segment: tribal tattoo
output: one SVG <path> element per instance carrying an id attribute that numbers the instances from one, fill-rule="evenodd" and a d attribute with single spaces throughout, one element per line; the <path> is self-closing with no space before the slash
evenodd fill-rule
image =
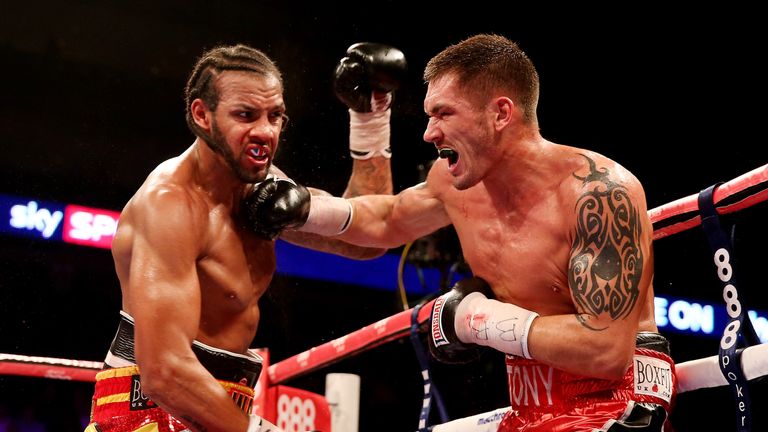
<path id="1" fill-rule="evenodd" d="M 372 194 L 385 194 L 389 195 L 393 194 L 391 172 L 389 159 L 381 158 L 374 158 L 364 161 L 353 161 L 353 172 L 346 190 L 343 196 L 347 198 L 363 195 Z"/>
<path id="2" fill-rule="evenodd" d="M 627 188 L 611 180 L 608 169 L 597 169 L 595 161 L 582 154 L 587 160 L 591 171 L 584 177 L 572 175 L 582 181 L 584 186 L 590 188 L 577 201 L 575 209 L 578 218 L 574 242 L 571 249 L 569 283 L 578 311 L 594 317 L 606 313 L 614 320 L 625 317 L 633 310 L 639 295 L 639 285 L 643 268 L 643 252 L 640 247 L 641 224 L 638 215 L 638 211 L 631 201 Z M 588 325 L 587 317 L 577 314 L 580 323 L 591 330 L 605 330 Z"/>

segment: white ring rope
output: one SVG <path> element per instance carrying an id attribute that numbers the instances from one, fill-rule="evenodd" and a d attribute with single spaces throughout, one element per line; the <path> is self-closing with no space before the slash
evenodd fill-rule
<path id="1" fill-rule="evenodd" d="M 683 362 L 676 366 L 676 372 L 678 380 L 678 394 L 694 390 L 723 386 L 728 384 L 719 367 L 719 357 L 715 355 L 709 357 Z M 752 380 L 768 375 L 768 343 L 745 348 L 741 357 L 741 366 L 747 380 Z"/>

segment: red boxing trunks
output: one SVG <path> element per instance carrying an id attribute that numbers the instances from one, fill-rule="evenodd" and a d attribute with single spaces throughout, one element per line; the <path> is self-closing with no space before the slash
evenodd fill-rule
<path id="1" fill-rule="evenodd" d="M 676 380 L 674 364 L 669 354 L 668 343 L 664 337 L 657 333 L 645 332 L 638 334 L 634 360 L 622 380 L 608 380 L 585 377 L 561 371 L 536 361 L 510 356 L 506 360 L 508 375 L 511 409 L 499 425 L 498 432 L 560 432 L 585 431 L 589 432 L 638 431 L 662 431 L 675 396 Z"/>
<path id="2" fill-rule="evenodd" d="M 111 345 L 105 361 L 105 370 L 97 374 L 92 406 L 90 423 L 84 432 L 166 432 L 189 431 L 186 426 L 159 407 L 142 392 L 138 366 L 135 362 L 134 351 L 134 331 L 133 320 L 126 312 L 121 312 L 117 333 Z M 210 372 L 230 395 L 237 406 L 249 415 L 254 399 L 254 389 L 262 368 L 262 360 L 257 354 L 239 354 L 215 348 L 197 341 L 192 341 L 192 350 L 203 367 Z"/>
<path id="3" fill-rule="evenodd" d="M 189 430 L 181 422 L 160 408 L 144 395 L 141 390 L 138 367 L 132 366 L 105 370 L 97 374 L 94 394 L 92 403 L 91 422 L 84 431 L 88 432 L 176 432 Z M 236 403 L 244 412 L 249 413 L 254 397 L 254 389 L 241 384 L 219 380 L 219 382 L 228 392 Z"/>

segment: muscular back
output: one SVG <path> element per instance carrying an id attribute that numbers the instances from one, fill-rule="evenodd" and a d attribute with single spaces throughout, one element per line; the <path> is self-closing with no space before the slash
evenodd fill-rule
<path id="1" fill-rule="evenodd" d="M 618 164 L 598 154 L 557 145 L 557 153 L 538 175 L 526 180 L 532 182 L 516 188 L 512 183 L 498 190 L 490 190 L 484 181 L 464 191 L 453 188 L 443 166 L 430 172 L 430 187 L 435 189 L 460 237 L 464 256 L 475 274 L 487 280 L 499 299 L 536 311 L 543 316 L 582 313 L 607 316 L 613 320 L 635 315 L 639 309 L 640 330 L 656 330 L 653 318 L 651 227 L 642 190 L 636 178 Z"/>
<path id="2" fill-rule="evenodd" d="M 177 331 L 185 336 L 219 348 L 235 352 L 245 352 L 255 334 L 259 318 L 258 301 L 270 282 L 275 266 L 273 243 L 261 240 L 243 229 L 236 217 L 239 189 L 223 194 L 209 191 L 195 179 L 189 150 L 180 156 L 163 163 L 151 174 L 123 210 L 112 249 L 117 273 L 123 293 L 123 308 L 137 319 L 137 333 L 141 332 L 142 317 L 147 317 L 146 322 L 157 322 L 157 315 L 169 317 L 160 320 L 180 327 L 167 329 L 171 338 Z"/>

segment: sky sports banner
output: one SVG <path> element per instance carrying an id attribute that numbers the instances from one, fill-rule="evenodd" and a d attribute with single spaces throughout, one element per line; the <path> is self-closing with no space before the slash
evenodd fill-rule
<path id="1" fill-rule="evenodd" d="M 68 204 L 63 204 L 5 195 L 0 195 L 0 215 L 6 216 L 5 222 L 0 223 L 0 232 L 46 240 L 53 240 L 82 245 L 109 249 L 115 233 L 119 216 L 119 212 Z"/>
<path id="2" fill-rule="evenodd" d="M 0 194 L 0 232 L 15 235 L 109 249 L 117 227 L 119 212 L 74 205 L 43 201 Z M 390 290 L 397 289 L 397 270 L 400 258 L 398 254 L 388 254 L 373 260 L 359 261 L 307 249 L 278 241 L 276 247 L 278 258 L 278 272 L 285 275 Z M 686 333 L 704 336 L 720 337 L 728 319 L 724 304 L 709 304 L 686 299 L 656 296 L 655 301 L 655 314 L 659 330 Z M 407 265 L 404 272 L 404 284 L 409 294 L 428 296 L 436 286 L 440 286 L 440 272 L 436 269 L 420 269 Z M 768 342 L 768 313 L 757 311 L 749 311 L 749 315 L 761 342 Z"/>

